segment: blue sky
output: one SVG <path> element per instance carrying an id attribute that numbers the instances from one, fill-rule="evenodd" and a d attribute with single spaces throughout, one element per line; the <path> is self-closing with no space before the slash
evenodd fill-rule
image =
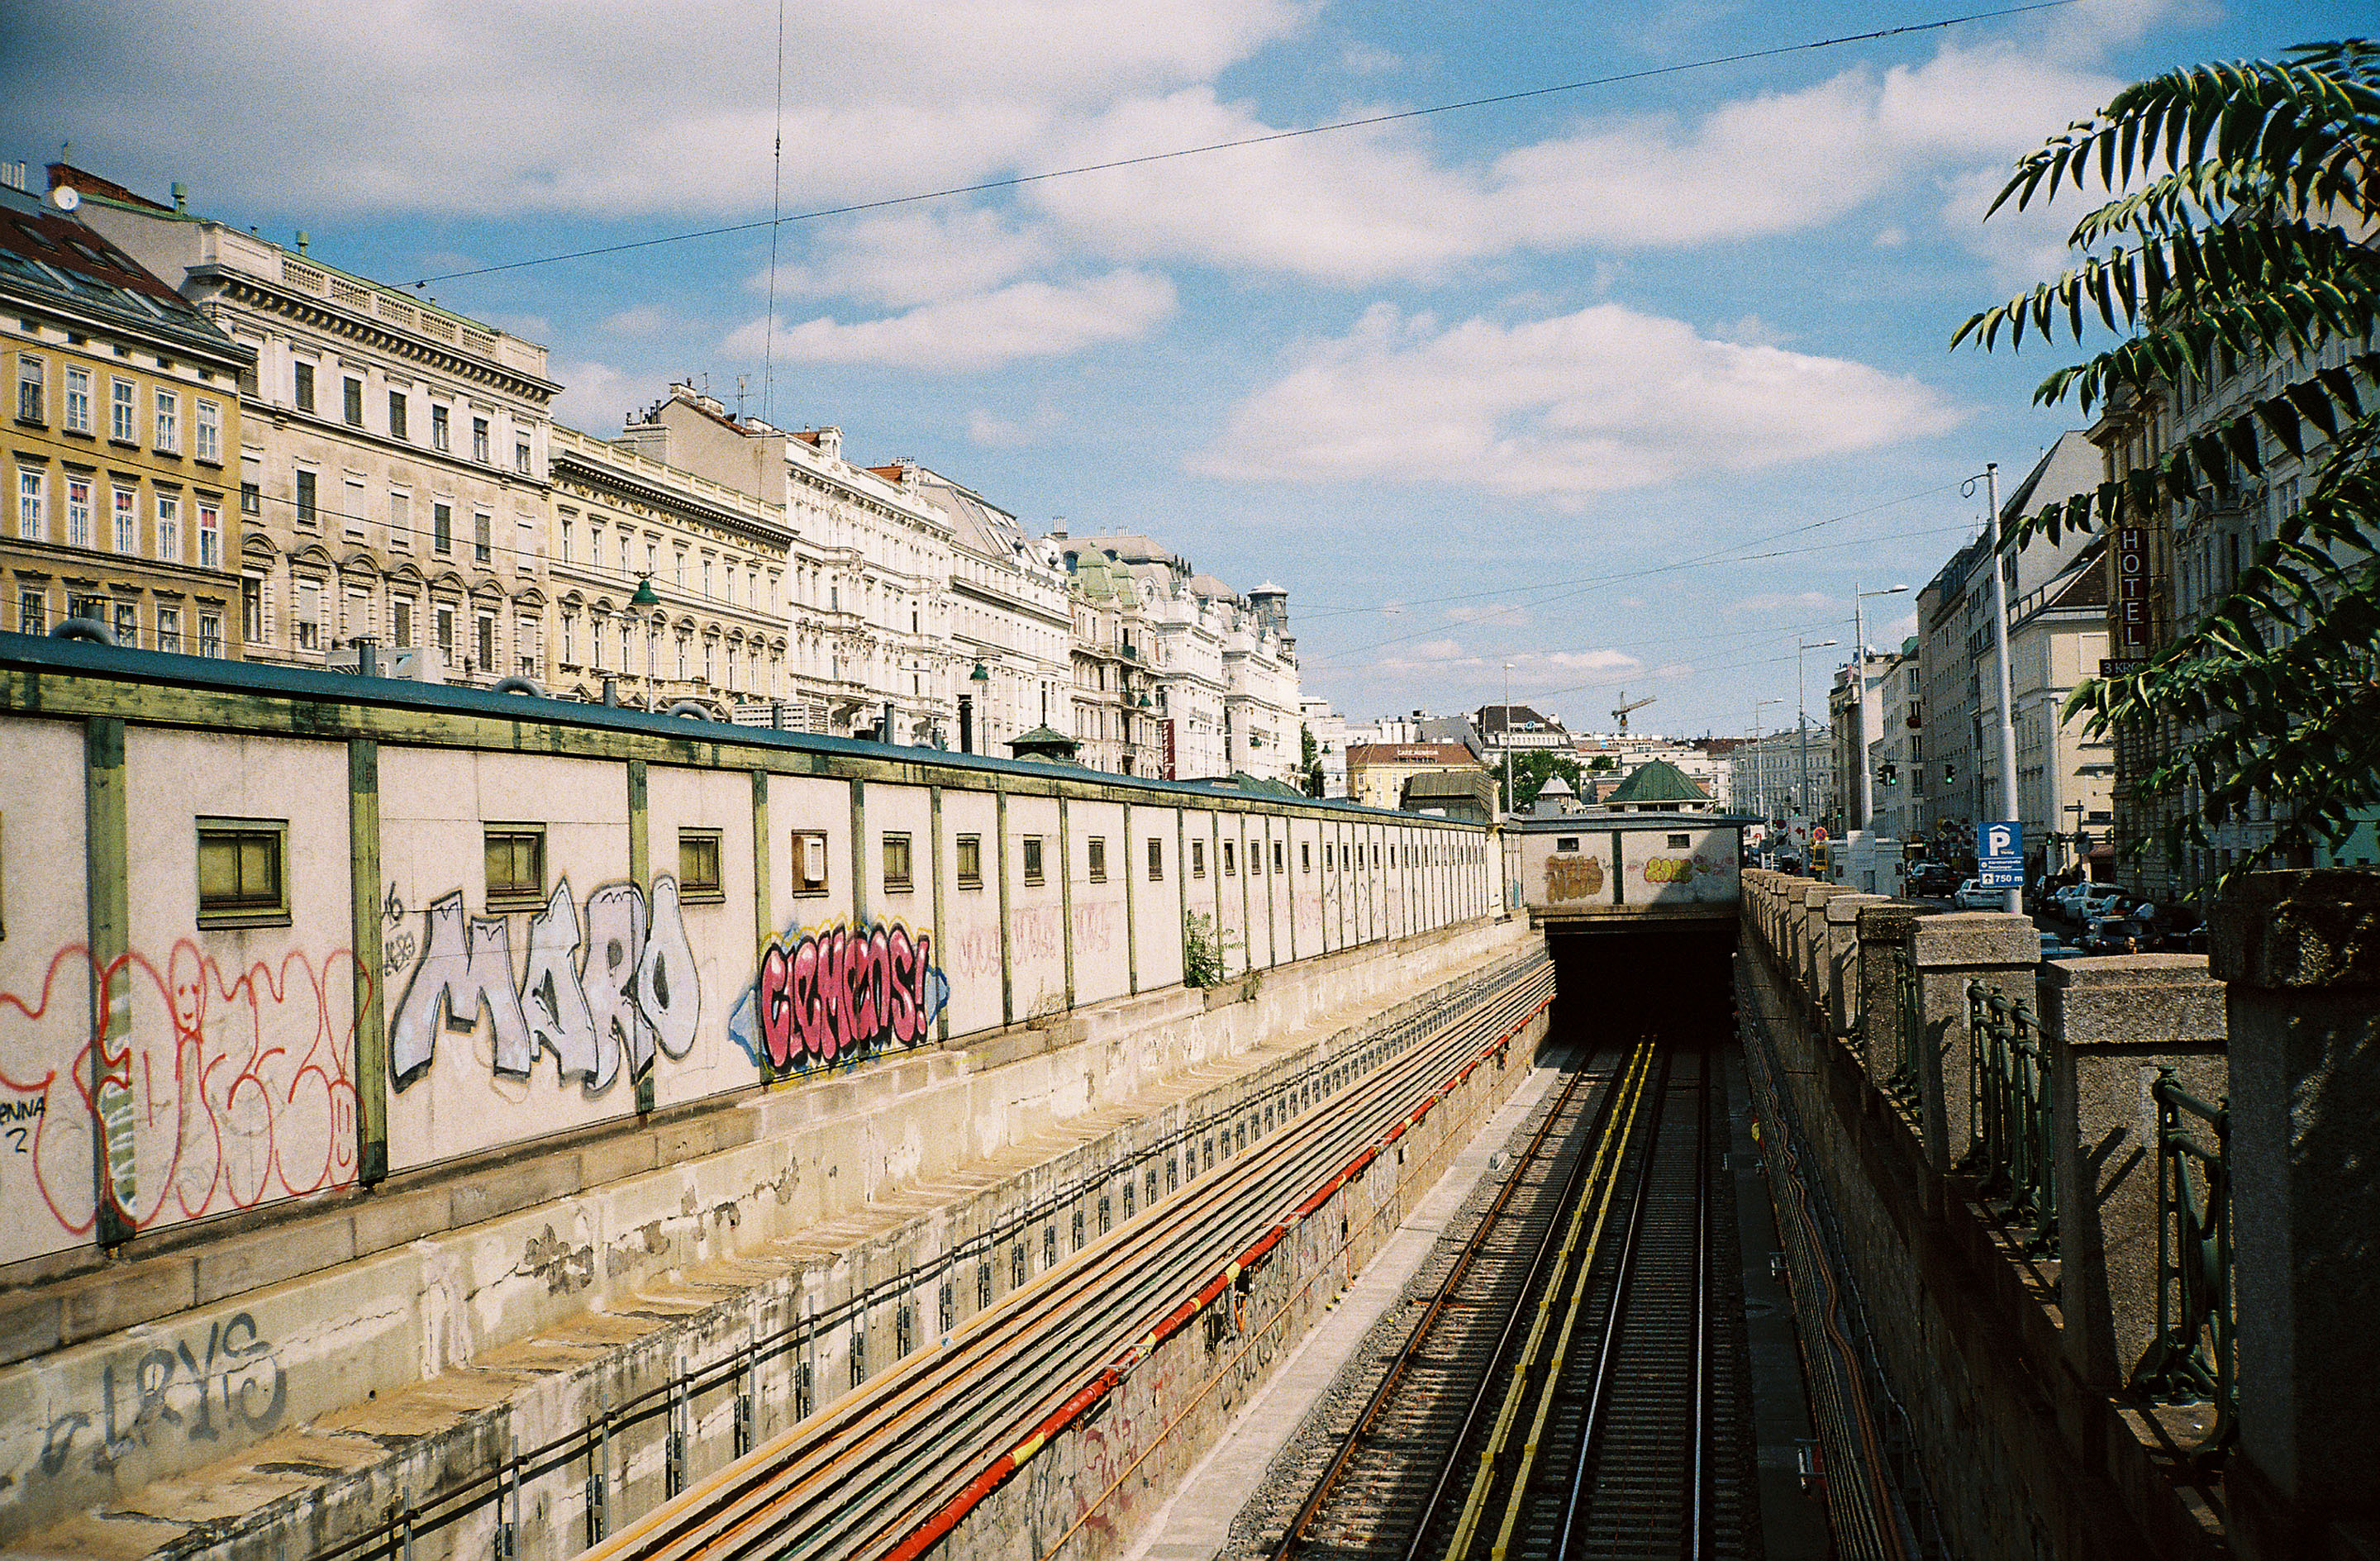
<path id="1" fill-rule="evenodd" d="M 1852 586 L 1924 582 L 1980 521 L 1960 481 L 1996 459 L 2011 483 L 2070 421 L 2029 401 L 2051 357 L 1947 352 L 1956 323 L 2053 267 L 2074 213 L 1979 220 L 2009 162 L 2143 74 L 2372 29 L 2368 6 L 2107 0 L 784 227 L 753 232 L 463 278 L 443 273 L 785 214 L 1929 21 L 1987 5 L 1758 5 L 1715 0 L 1494 7 L 1410 0 L 890 0 L 785 6 L 781 166 L 775 164 L 779 9 L 760 2 L 675 8 L 597 0 L 363 7 L 174 1 L 73 6 L 35 3 L 0 59 L 0 157 L 71 160 L 159 196 L 178 177 L 198 211 L 285 239 L 301 227 L 330 263 L 427 293 L 549 345 L 565 421 L 601 435 L 683 375 L 787 427 L 838 423 L 856 458 L 914 457 L 978 488 L 1037 526 L 1148 531 L 1235 584 L 1289 587 L 1309 686 L 1352 716 L 1463 708 L 1511 694 L 1598 727 L 1621 691 L 1658 698 L 1634 723 L 1690 734 L 1791 723 L 1794 637 L 1849 639 Z M 1903 601 L 1880 602 L 1872 644 L 1910 632 Z"/>

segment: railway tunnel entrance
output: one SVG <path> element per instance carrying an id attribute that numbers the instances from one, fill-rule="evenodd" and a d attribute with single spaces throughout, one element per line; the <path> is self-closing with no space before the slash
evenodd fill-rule
<path id="1" fill-rule="evenodd" d="M 1632 925 L 1597 924 L 1577 928 L 1548 926 L 1546 941 L 1557 970 L 1557 990 L 1548 1046 L 1575 1045 L 1585 1036 L 1612 1041 L 1656 1034 L 1677 1045 L 1709 1038 L 1730 1042 L 1735 1033 L 1732 966 L 1737 933 L 1734 920 L 1714 922 L 1670 922 Z"/>

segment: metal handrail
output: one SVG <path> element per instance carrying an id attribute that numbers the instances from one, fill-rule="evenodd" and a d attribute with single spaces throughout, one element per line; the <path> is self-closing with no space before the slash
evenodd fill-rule
<path id="1" fill-rule="evenodd" d="M 1971 1122 L 1976 1142 L 1967 1166 L 1981 1178 L 1981 1195 L 1999 1202 L 2002 1214 L 2012 1223 L 2031 1223 L 2025 1249 L 2030 1255 L 2055 1257 L 2058 1253 L 2056 1191 L 2047 1069 L 2036 1016 L 2028 1005 L 1972 979 L 1967 986 L 1971 1042 Z"/>
<path id="2" fill-rule="evenodd" d="M 1905 945 L 1886 945 L 1892 968 L 1894 986 L 1893 1034 L 1895 1042 L 1892 1067 L 1883 1084 L 1886 1094 L 1906 1106 L 1914 1102 L 1919 1095 L 1923 1029 L 1923 989 L 1912 950 Z"/>
<path id="3" fill-rule="evenodd" d="M 2236 1435 L 2237 1399 L 2227 1101 L 2212 1106 L 2183 1088 L 2169 1068 L 2161 1068 L 2150 1089 L 2157 1112 L 2158 1327 L 2156 1337 L 2131 1378 L 2132 1390 L 2169 1403 L 2212 1402 L 2215 1419 L 2192 1456 L 2202 1460 L 2223 1453 Z M 2211 1134 L 2211 1144 L 2197 1135 L 2200 1128 Z"/>

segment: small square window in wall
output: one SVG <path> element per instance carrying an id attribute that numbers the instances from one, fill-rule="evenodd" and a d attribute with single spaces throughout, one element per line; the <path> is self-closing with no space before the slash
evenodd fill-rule
<path id="1" fill-rule="evenodd" d="M 1234 877 L 1237 873 L 1235 841 L 1226 841 L 1221 842 L 1221 863 L 1223 877 Z"/>
<path id="2" fill-rule="evenodd" d="M 1162 882 L 1164 877 L 1162 842 L 1160 837 L 1148 837 L 1147 841 L 1148 855 L 1148 879 L 1152 882 Z"/>
<path id="3" fill-rule="evenodd" d="M 484 830 L 487 907 L 491 910 L 540 909 L 544 900 L 544 827 L 534 825 L 489 825 Z"/>
<path id="4" fill-rule="evenodd" d="M 1274 841 L 1271 846 L 1272 870 L 1277 875 L 1284 871 L 1284 843 L 1280 841 Z"/>
<path id="5" fill-rule="evenodd" d="M 1580 837 L 1557 837 L 1556 851 L 1573 853 L 1580 849 Z"/>
<path id="6" fill-rule="evenodd" d="M 1683 833 L 1670 833 L 1667 837 L 1667 848 L 1671 849 L 1689 849 L 1691 845 L 1691 835 Z"/>
<path id="7" fill-rule="evenodd" d="M 1300 842 L 1300 851 L 1301 871 L 1305 873 L 1311 873 L 1313 869 L 1312 847 L 1310 842 Z"/>
<path id="8" fill-rule="evenodd" d="M 1195 879 L 1203 879 L 1207 875 L 1205 841 L 1194 840 L 1190 841 L 1191 877 Z"/>
<path id="9" fill-rule="evenodd" d="M 979 834 L 959 834 L 955 841 L 955 867 L 957 886 L 961 889 L 980 889 L 983 886 L 982 859 L 982 841 Z"/>
<path id="10" fill-rule="evenodd" d="M 680 899 L 689 902 L 722 902 L 725 899 L 722 868 L 722 834 L 717 829 L 680 829 L 678 838 Z"/>
<path id="11" fill-rule="evenodd" d="M 1043 838 L 1037 835 L 1024 837 L 1022 843 L 1023 882 L 1029 886 L 1044 883 Z"/>
<path id="12" fill-rule="evenodd" d="M 291 917 L 285 874 L 287 821 L 200 817 L 197 821 L 198 921 L 200 927 L 238 927 L 290 925 Z"/>
<path id="13" fill-rule="evenodd" d="M 881 840 L 881 854 L 883 887 L 888 892 L 907 892 L 913 890 L 912 862 L 912 839 L 908 833 L 886 833 Z"/>
<path id="14" fill-rule="evenodd" d="M 1090 837 L 1087 841 L 1087 869 L 1088 880 L 1093 883 L 1104 883 L 1107 879 L 1107 842 L 1104 837 Z"/>
<path id="15" fill-rule="evenodd" d="M 829 887 L 829 858 L 827 836 L 822 830 L 798 830 L 792 833 L 791 869 L 791 892 L 797 896 L 814 896 L 827 894 Z"/>

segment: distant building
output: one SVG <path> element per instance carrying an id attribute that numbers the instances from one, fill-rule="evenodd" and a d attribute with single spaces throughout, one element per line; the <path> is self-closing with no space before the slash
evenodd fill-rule
<path id="1" fill-rule="evenodd" d="M 1482 756 L 1493 764 L 1499 764 L 1507 751 L 1518 756 L 1538 751 L 1558 752 L 1570 749 L 1573 738 L 1558 720 L 1524 705 L 1499 704 L 1481 706 L 1472 719 L 1477 733 Z"/>
<path id="2" fill-rule="evenodd" d="M 1300 700 L 1301 720 L 1315 740 L 1318 764 L 1322 777 L 1322 797 L 1342 798 L 1349 795 L 1347 768 L 1348 724 L 1326 700 L 1308 696 Z"/>
<path id="3" fill-rule="evenodd" d="M 1484 768 L 1466 771 L 1448 771 L 1413 775 L 1403 780 L 1398 806 L 1402 811 L 1441 817 L 1484 825 L 1494 822 L 1496 785 Z"/>
<path id="4" fill-rule="evenodd" d="M 9 522 L 0 528 L 0 625 L 40 635 L 68 615 L 103 623 L 120 646 L 214 657 L 239 656 L 237 498 L 243 427 L 239 383 L 252 374 L 256 358 L 155 274 L 73 215 L 21 188 L 19 177 L 0 191 L 0 336 L 11 350 L 15 394 L 7 473 Z"/>
<path id="5" fill-rule="evenodd" d="M 1402 803 L 1403 782 L 1414 776 L 1427 774 L 1488 772 L 1467 747 L 1453 744 L 1353 744 L 1347 753 L 1351 793 L 1354 800 L 1374 806 L 1396 809 Z"/>
<path id="6" fill-rule="evenodd" d="M 1649 812 L 1711 812 L 1717 809 L 1716 800 L 1697 782 L 1668 760 L 1654 760 L 1632 771 L 1611 791 L 1601 805 L 1608 811 L 1621 813 Z"/>
<path id="7" fill-rule="evenodd" d="M 1534 817 L 1548 817 L 1581 812 L 1585 807 L 1578 793 L 1558 772 L 1548 777 L 1545 784 L 1526 806 L 1515 811 L 1520 815 Z"/>

